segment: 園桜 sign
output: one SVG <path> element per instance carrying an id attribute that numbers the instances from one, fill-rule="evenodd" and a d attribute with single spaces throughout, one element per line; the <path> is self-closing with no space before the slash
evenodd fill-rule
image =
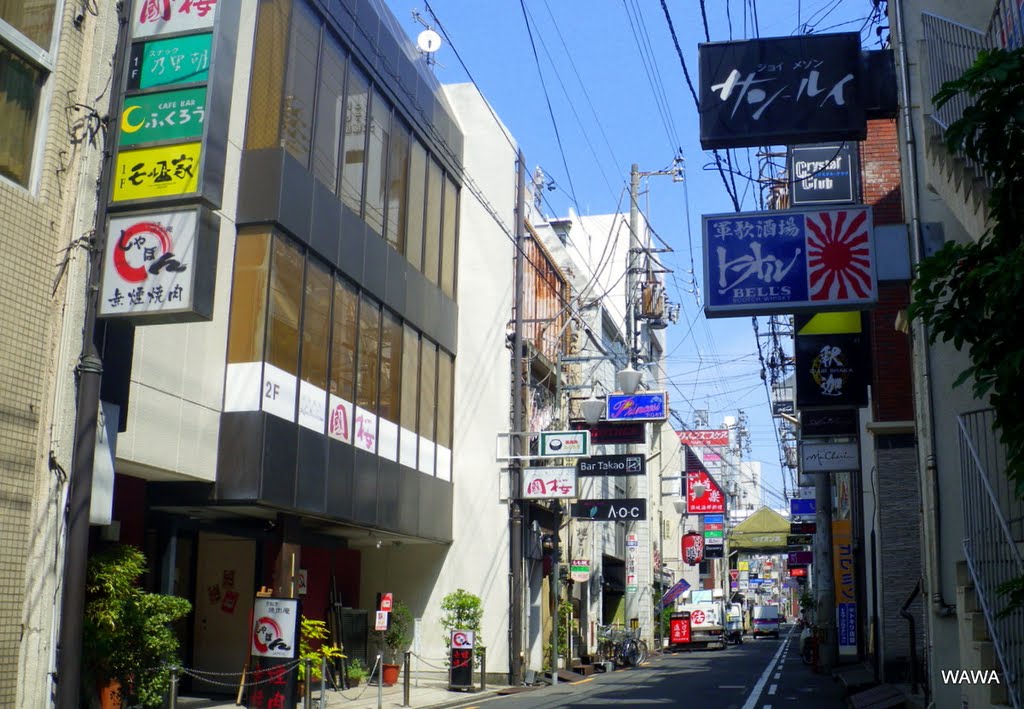
<path id="1" fill-rule="evenodd" d="M 858 33 L 838 33 L 699 44 L 700 138 L 703 149 L 795 144 L 841 140 L 863 140 L 866 136 L 866 112 L 860 96 L 860 37 Z"/>
<path id="2" fill-rule="evenodd" d="M 129 54 L 127 90 L 137 90 L 158 87 L 170 87 L 183 84 L 202 83 L 208 81 L 211 57 L 212 33 L 200 34 L 134 43 Z"/>
<path id="3" fill-rule="evenodd" d="M 118 153 L 114 177 L 113 202 L 187 196 L 197 192 L 199 185 L 200 159 L 203 144 L 197 142 L 123 151 Z"/>
<path id="4" fill-rule="evenodd" d="M 218 0 L 142 0 L 134 4 L 132 22 L 132 38 L 136 39 L 175 33 L 200 31 L 210 29 L 213 25 Z"/>
<path id="5" fill-rule="evenodd" d="M 606 398 L 606 420 L 611 421 L 660 421 L 668 418 L 668 401 L 667 392 L 649 392 L 634 394 L 608 394 Z"/>
<path id="6" fill-rule="evenodd" d="M 860 308 L 872 305 L 877 299 L 871 208 L 866 206 L 708 215 L 703 216 L 705 311 L 708 317 L 773 314 Z"/>
<path id="7" fill-rule="evenodd" d="M 162 141 L 183 141 L 201 138 L 204 125 L 207 87 L 187 89 L 131 96 L 125 99 L 120 122 L 120 145 L 125 146 Z"/>
<path id="8" fill-rule="evenodd" d="M 698 429 L 692 430 L 676 431 L 681 443 L 692 447 L 699 446 L 728 446 L 729 442 L 729 429 Z"/>
<path id="9" fill-rule="evenodd" d="M 522 497 L 528 499 L 576 498 L 577 494 L 576 468 L 572 467 L 527 467 L 522 470 Z"/>
<path id="10" fill-rule="evenodd" d="M 216 268 L 217 217 L 199 206 L 171 211 L 136 213 L 111 217 L 108 225 L 99 306 L 99 317 L 124 317 L 156 323 L 207 320 L 212 316 L 212 284 Z"/>

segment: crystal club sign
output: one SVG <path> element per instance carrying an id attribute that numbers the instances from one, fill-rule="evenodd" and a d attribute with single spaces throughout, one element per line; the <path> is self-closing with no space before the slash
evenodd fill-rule
<path id="1" fill-rule="evenodd" d="M 760 212 L 705 215 L 703 221 L 705 312 L 708 317 L 780 314 L 813 311 L 866 309 L 877 301 L 877 285 L 872 214 L 870 207 L 858 205 L 850 207 L 779 210 Z"/>

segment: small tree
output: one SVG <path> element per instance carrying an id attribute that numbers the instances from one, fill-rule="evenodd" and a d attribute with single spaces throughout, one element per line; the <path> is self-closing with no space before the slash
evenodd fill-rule
<path id="1" fill-rule="evenodd" d="M 413 620 L 411 612 L 405 603 L 398 601 L 394 605 L 390 615 L 390 621 L 388 629 L 384 632 L 383 637 L 386 655 L 385 660 L 392 664 L 400 664 L 400 655 L 407 650 L 412 641 L 411 633 Z"/>
<path id="2" fill-rule="evenodd" d="M 482 602 L 479 597 L 462 589 L 459 589 L 449 594 L 442 600 L 442 606 L 443 615 L 441 619 L 441 624 L 445 634 L 444 640 L 446 648 L 450 648 L 451 632 L 458 629 L 474 631 L 475 637 L 475 648 L 478 653 L 485 651 L 481 636 L 481 631 L 483 611 Z"/>
<path id="3" fill-rule="evenodd" d="M 321 679 L 321 669 L 322 659 L 326 659 L 329 663 L 334 660 L 345 658 L 342 649 L 333 644 L 328 643 L 329 633 L 326 623 L 320 620 L 310 619 L 303 615 L 301 619 L 298 675 L 299 681 L 304 681 L 306 677 L 306 659 L 311 661 L 310 671 L 313 681 Z"/>

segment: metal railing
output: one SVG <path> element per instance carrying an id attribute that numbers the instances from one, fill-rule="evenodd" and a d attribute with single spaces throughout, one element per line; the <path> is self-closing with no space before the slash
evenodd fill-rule
<path id="1" fill-rule="evenodd" d="M 922 13 L 923 32 L 928 71 L 927 76 L 921 78 L 929 105 L 944 83 L 958 79 L 973 65 L 980 51 L 994 46 L 986 34 L 978 30 L 931 13 Z M 959 94 L 937 110 L 933 105 L 927 115 L 926 125 L 942 139 L 952 123 L 961 117 L 966 109 L 973 103 L 970 97 L 964 94 Z M 960 155 L 970 170 L 991 189 L 991 178 L 982 171 L 979 165 L 965 156 Z"/>
<path id="2" fill-rule="evenodd" d="M 991 46 L 1010 50 L 1024 46 L 1024 19 L 1021 15 L 1019 4 L 1016 0 L 997 0 L 994 12 L 988 28 L 987 36 Z"/>
<path id="3" fill-rule="evenodd" d="M 1024 542 L 1024 504 L 1014 493 L 1013 487 L 1005 475 L 1005 451 L 994 428 L 994 415 L 991 408 L 957 415 L 961 462 L 961 486 L 964 529 L 963 549 L 978 601 L 983 611 L 1009 698 L 1016 709 L 1021 709 L 1024 678 L 1024 610 L 1018 610 L 1003 617 L 997 617 L 1006 600 L 996 590 L 1003 584 L 1024 575 L 1024 560 L 1020 551 Z"/>

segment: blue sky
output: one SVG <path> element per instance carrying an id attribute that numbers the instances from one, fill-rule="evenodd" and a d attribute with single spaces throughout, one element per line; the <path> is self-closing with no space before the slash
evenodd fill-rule
<path id="1" fill-rule="evenodd" d="M 698 305 L 697 290 L 702 287 L 700 237 L 701 215 L 734 211 L 719 172 L 707 169 L 712 156 L 700 149 L 697 113 L 661 0 L 432 0 L 385 0 L 409 35 L 414 38 L 424 27 L 413 19 L 413 10 L 449 39 L 436 54 L 435 74 L 443 84 L 473 80 L 523 148 L 529 167 L 541 166 L 554 185 L 546 197 L 548 216 L 564 216 L 571 207 L 583 214 L 613 214 L 628 183 L 630 164 L 637 163 L 642 173 L 668 169 L 679 152 L 685 157 L 686 183 L 655 176 L 643 182 L 642 208 L 655 232 L 675 251 L 660 256 L 673 273 L 665 275 L 669 300 L 682 306 L 679 322 L 667 329 L 669 390 L 673 410 L 692 426 L 694 409 L 709 409 L 712 426 L 741 409 L 747 413 L 752 449 L 749 459 L 762 461 L 768 503 L 778 507 L 783 490 L 793 493 L 789 476 L 783 481 L 775 432 L 761 370 L 751 317 L 706 320 Z M 705 6 L 711 41 L 861 30 L 864 47 L 878 49 L 872 0 L 665 0 L 685 65 L 696 87 L 698 42 L 706 41 L 701 6 Z M 757 151 L 733 150 L 736 189 L 744 212 L 758 209 L 759 186 L 748 178 L 759 176 Z M 768 342 L 762 340 L 762 355 L 769 358 Z M 760 318 L 759 330 L 767 333 L 767 320 Z"/>

